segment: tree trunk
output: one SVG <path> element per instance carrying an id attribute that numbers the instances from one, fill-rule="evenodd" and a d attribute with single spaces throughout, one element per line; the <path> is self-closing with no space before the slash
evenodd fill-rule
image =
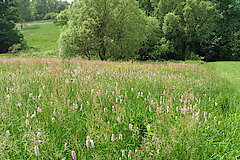
<path id="1" fill-rule="evenodd" d="M 101 47 L 99 52 L 99 56 L 102 61 L 105 61 L 106 59 L 106 48 L 104 40 L 102 40 L 100 47 Z"/>

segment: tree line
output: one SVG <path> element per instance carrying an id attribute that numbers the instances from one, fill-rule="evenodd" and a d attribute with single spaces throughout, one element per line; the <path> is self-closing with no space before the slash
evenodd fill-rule
<path id="1" fill-rule="evenodd" d="M 56 0 L 15 0 L 17 11 L 18 9 L 19 14 L 20 22 L 25 22 L 43 20 L 48 20 L 53 18 L 59 13 L 64 10 L 68 8 L 70 4 L 66 1 Z"/>
<path id="2" fill-rule="evenodd" d="M 206 61 L 229 60 L 240 60 L 240 1 L 238 0 L 77 0 L 69 7 L 62 11 L 57 17 L 57 23 L 62 26 L 59 42 L 59 50 L 62 57 L 71 57 L 80 56 L 88 58 L 97 57 L 103 60 L 133 60 L 131 59 L 141 60 L 198 60 L 202 59 Z M 46 13 L 50 11 L 50 6 L 46 5 L 41 12 L 35 12 L 39 17 L 43 18 Z M 35 2 L 41 0 L 32 0 L 32 6 Z M 12 0 L 3 0 L 7 2 Z"/>

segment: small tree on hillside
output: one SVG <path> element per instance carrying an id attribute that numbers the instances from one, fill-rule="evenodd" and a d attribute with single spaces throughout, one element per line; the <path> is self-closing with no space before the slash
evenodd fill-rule
<path id="1" fill-rule="evenodd" d="M 130 59 L 134 57 L 141 47 L 142 42 L 146 39 L 146 30 L 147 20 L 146 16 L 143 11 L 139 9 L 138 3 L 134 0 L 90 0 L 86 1 L 80 1 L 75 3 L 72 7 L 68 13 L 69 17 L 68 23 L 63 27 L 60 38 L 59 43 L 60 52 L 63 57 L 84 56 L 89 58 L 92 56 L 98 56 L 102 60 L 113 59 L 117 60 L 124 59 Z"/>

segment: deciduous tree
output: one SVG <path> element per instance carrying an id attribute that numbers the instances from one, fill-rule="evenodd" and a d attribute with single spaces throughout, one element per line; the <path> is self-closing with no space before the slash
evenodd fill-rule
<path id="1" fill-rule="evenodd" d="M 87 1 L 82 1 L 76 2 L 70 10 L 69 19 L 68 23 L 62 29 L 59 44 L 61 55 L 65 57 L 71 56 L 85 56 L 89 58 L 92 56 L 98 56 L 102 60 L 113 59 L 117 60 L 124 59 L 131 59 L 136 56 L 136 54 L 139 50 L 143 41 L 145 41 L 147 32 L 147 18 L 143 11 L 139 9 L 138 3 L 134 0 L 89 0 Z"/>

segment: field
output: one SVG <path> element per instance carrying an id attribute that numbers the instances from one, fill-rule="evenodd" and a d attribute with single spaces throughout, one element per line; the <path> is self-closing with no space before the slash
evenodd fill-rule
<path id="1" fill-rule="evenodd" d="M 58 59 L 22 58 L 0 58 L 0 80 L 1 84 L 0 93 L 0 159 L 76 159 L 101 159 L 238 159 L 240 154 L 239 133 L 239 92 L 236 88 L 236 84 L 228 80 L 225 76 L 236 75 L 226 70 L 230 67 L 234 68 L 235 63 L 227 63 L 226 67 L 219 63 L 205 64 L 197 63 L 193 64 L 179 63 L 143 63 L 86 61 L 75 59 L 70 61 Z M 217 72 L 215 68 L 219 68 L 223 73 Z M 229 74 L 221 74 L 227 72 Z"/>
<path id="2" fill-rule="evenodd" d="M 60 33 L 59 32 L 60 26 L 54 25 L 53 23 L 49 22 L 37 22 L 33 23 L 27 23 L 26 26 L 21 31 L 23 34 L 28 46 L 33 47 L 39 50 L 40 51 L 46 51 L 57 50 L 58 48 L 57 43 L 59 36 Z"/>
<path id="3" fill-rule="evenodd" d="M 177 63 L 165 62 L 160 63 L 152 62 L 145 63 L 135 62 L 113 62 L 87 61 L 78 59 L 66 60 L 58 58 L 40 58 L 44 57 L 58 57 L 57 44 L 60 27 L 48 22 L 29 23 L 22 31 L 29 47 L 36 48 L 16 57 L 8 55 L 0 59 L 0 159 L 91 159 L 151 159 L 155 160 L 162 159 L 240 159 L 240 153 L 240 113 L 240 78 L 239 62 L 216 62 L 212 63 L 192 62 L 181 62 Z"/>

